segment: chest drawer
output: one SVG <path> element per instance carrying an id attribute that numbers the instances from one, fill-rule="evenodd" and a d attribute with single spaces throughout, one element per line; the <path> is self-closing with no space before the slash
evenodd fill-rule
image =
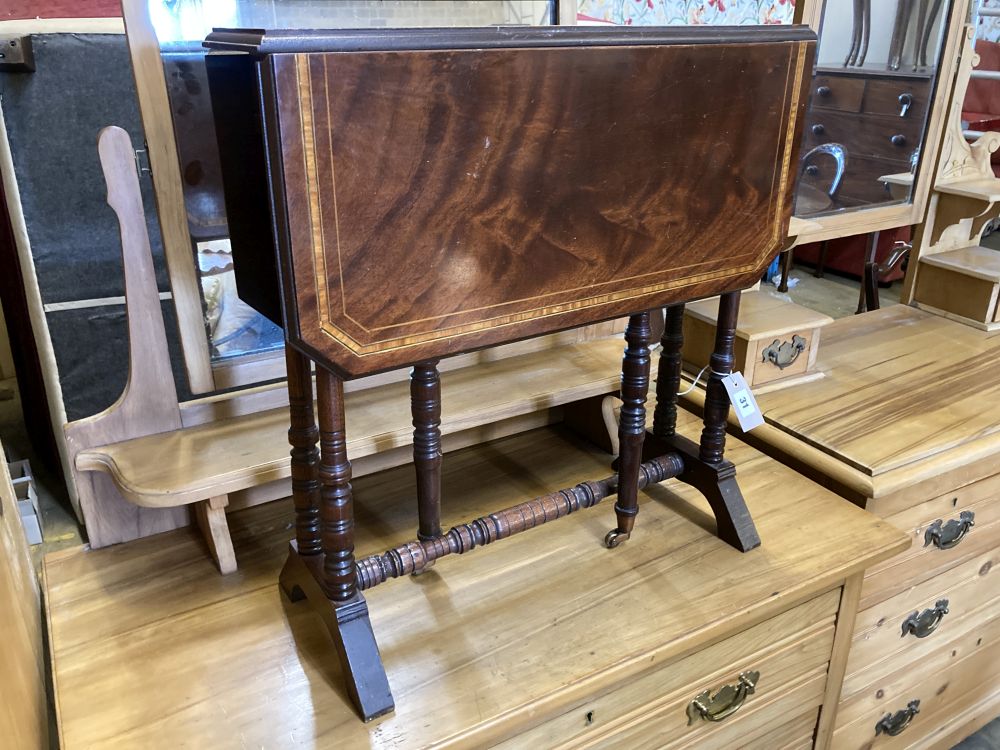
<path id="1" fill-rule="evenodd" d="M 892 198 L 887 185 L 878 178 L 906 170 L 902 163 L 884 159 L 856 156 L 852 156 L 830 207 L 845 207 L 886 200 Z M 824 154 L 810 157 L 808 170 L 800 177 L 801 184 L 808 185 L 814 189 L 816 195 L 828 193 L 836 174 L 836 165 L 832 158 Z M 797 211 L 829 210 L 828 208 L 816 209 L 803 204 L 801 191 L 800 198 L 796 206 Z"/>
<path id="2" fill-rule="evenodd" d="M 860 113 L 865 91 L 865 80 L 861 78 L 850 78 L 835 76 L 818 75 L 814 79 L 813 91 L 810 103 L 810 110 L 820 108 Z"/>
<path id="3" fill-rule="evenodd" d="M 812 112 L 807 122 L 804 145 L 807 150 L 824 143 L 838 143 L 846 147 L 848 171 L 851 166 L 851 160 L 856 156 L 873 156 L 908 164 L 911 155 L 919 143 L 921 123 L 907 118 L 827 111 Z"/>
<path id="4" fill-rule="evenodd" d="M 806 750 L 813 747 L 813 739 L 819 716 L 819 709 L 813 709 L 794 720 L 786 723 L 757 739 L 749 740 L 741 740 L 738 744 L 740 750 Z"/>
<path id="5" fill-rule="evenodd" d="M 964 559 L 1000 546 L 1000 476 L 993 476 L 944 494 L 886 518 L 890 523 L 912 535 L 912 545 L 907 551 L 873 567 L 866 575 L 862 591 L 860 609 L 867 608 L 948 569 Z"/>
<path id="6" fill-rule="evenodd" d="M 840 705 L 832 746 L 838 750 L 888 750 L 892 748 L 918 746 L 923 739 L 939 731 L 942 726 L 969 709 L 973 709 L 1000 689 L 1000 619 L 994 619 L 980 624 L 973 630 L 959 638 L 943 644 L 924 658 L 882 679 Z M 908 708 L 914 701 L 918 712 L 908 719 Z M 877 735 L 876 726 L 888 716 L 889 720 Z M 885 730 L 889 726 L 899 734 L 889 735 Z M 955 743 L 949 742 L 941 747 L 949 747 Z"/>
<path id="7" fill-rule="evenodd" d="M 821 596 L 697 652 L 664 665 L 613 690 L 587 700 L 499 746 L 508 749 L 529 747 L 548 748 L 676 748 L 694 746 L 701 748 L 725 747 L 738 737 L 749 743 L 783 726 L 791 717 L 814 713 L 821 703 L 832 646 L 835 618 L 839 600 L 839 589 Z M 706 720 L 695 705 L 697 699 L 704 712 L 717 720 Z"/>
<path id="8" fill-rule="evenodd" d="M 855 622 L 855 633 L 847 664 L 847 671 L 843 687 L 843 696 L 850 696 L 905 665 L 922 659 L 939 646 L 977 627 L 1000 612 L 1000 589 L 997 579 L 1000 574 L 1000 550 L 992 550 L 971 559 L 900 594 L 859 613 Z"/>
<path id="9" fill-rule="evenodd" d="M 931 88 L 928 80 L 914 79 L 875 79 L 867 82 L 862 110 L 869 114 L 894 116 L 921 126 L 928 107 L 928 101 Z"/>

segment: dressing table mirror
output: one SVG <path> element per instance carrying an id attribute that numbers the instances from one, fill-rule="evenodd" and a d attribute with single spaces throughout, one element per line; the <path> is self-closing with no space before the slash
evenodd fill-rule
<path id="1" fill-rule="evenodd" d="M 148 150 L 148 169 L 152 175 L 189 391 L 197 395 L 285 378 L 284 340 L 279 328 L 240 300 L 236 288 L 218 156 L 202 42 L 214 27 L 354 28 L 379 27 L 534 25 L 554 23 L 555 0 L 456 2 L 449 0 L 431 3 L 408 0 L 376 4 L 361 0 L 311 0 L 307 3 L 278 0 L 237 0 L 225 3 L 203 3 L 198 0 L 123 0 L 122 7 Z"/>
<path id="2" fill-rule="evenodd" d="M 811 94 L 800 154 L 801 176 L 795 203 L 799 244 L 917 224 L 923 216 L 935 166 L 953 78 L 959 33 L 969 11 L 969 0 L 817 0 L 803 3 L 796 11 L 819 34 L 819 44 Z"/>

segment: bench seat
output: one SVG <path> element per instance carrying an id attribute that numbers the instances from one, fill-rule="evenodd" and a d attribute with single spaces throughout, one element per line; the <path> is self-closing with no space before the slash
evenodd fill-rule
<path id="1" fill-rule="evenodd" d="M 138 506 L 160 508 L 196 504 L 196 515 L 223 573 L 237 568 L 224 516 L 229 494 L 290 477 L 288 409 L 282 408 L 136 438 L 80 451 L 76 457 L 77 470 L 106 472 L 126 499 Z M 442 373 L 442 434 L 446 451 L 481 440 L 461 440 L 461 434 L 486 426 L 493 426 L 492 438 L 542 424 L 515 419 L 530 414 L 543 415 L 564 404 L 618 391 L 623 344 L 619 336 L 588 341 L 482 363 Z M 394 382 L 348 393 L 346 399 L 348 454 L 353 460 L 396 451 L 394 460 L 380 462 L 377 468 L 408 462 L 412 435 L 408 382 Z"/>

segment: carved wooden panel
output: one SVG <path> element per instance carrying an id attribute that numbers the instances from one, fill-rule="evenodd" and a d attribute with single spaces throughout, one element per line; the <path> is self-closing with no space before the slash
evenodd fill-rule
<path id="1" fill-rule="evenodd" d="M 263 56 L 264 100 L 285 298 L 288 339 L 350 377 L 749 286 L 780 248 L 790 212 L 795 177 L 798 133 L 814 49 L 808 30 L 659 30 L 639 36 L 603 30 L 575 32 L 572 47 L 559 40 L 560 29 L 520 30 L 530 43 L 447 47 L 436 30 L 438 49 L 356 49 L 321 52 L 301 41 Z M 421 31 L 413 30 L 411 47 L 421 47 Z"/>

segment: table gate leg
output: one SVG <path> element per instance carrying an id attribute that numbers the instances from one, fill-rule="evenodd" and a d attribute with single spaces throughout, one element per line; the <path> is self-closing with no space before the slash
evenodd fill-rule
<path id="1" fill-rule="evenodd" d="M 302 354 L 290 346 L 286 346 L 287 383 L 289 398 L 290 424 L 288 439 L 292 447 L 291 454 L 292 492 L 295 511 L 295 535 L 298 553 L 305 556 L 322 553 L 319 518 L 320 485 L 318 471 L 319 458 L 318 441 L 318 430 L 315 422 L 312 381 L 309 360 Z M 286 592 L 294 600 L 291 592 Z"/>
<path id="2" fill-rule="evenodd" d="M 410 386 L 413 427 L 413 449 L 418 509 L 418 540 L 429 541 L 442 535 L 440 520 L 441 482 L 441 466 L 442 462 L 440 425 L 441 417 L 441 398 L 440 379 L 436 362 L 416 364 L 412 369 Z"/>
<path id="3" fill-rule="evenodd" d="M 659 437 L 669 437 L 675 435 L 677 412 L 677 396 L 681 381 L 683 334 L 684 304 L 678 304 L 667 308 L 656 382 L 656 403 L 654 411 L 652 433 Z"/>
<path id="4" fill-rule="evenodd" d="M 639 466 L 642 460 L 642 451 L 645 432 L 645 404 L 648 390 L 650 370 L 650 317 L 647 311 L 630 317 L 625 334 L 626 346 L 622 365 L 621 388 L 622 407 L 620 412 L 619 433 L 620 452 L 619 457 L 617 497 L 615 508 L 618 526 L 606 535 L 605 544 L 610 548 L 615 547 L 630 536 L 638 509 Z"/>
<path id="5" fill-rule="evenodd" d="M 723 460 L 730 401 L 722 379 L 732 372 L 734 359 L 733 350 L 740 299 L 740 291 L 722 294 L 720 301 L 714 350 L 710 360 L 710 375 L 707 382 L 703 415 L 704 426 L 698 450 L 700 466 L 692 462 L 689 474 L 691 484 L 699 488 L 708 500 L 716 518 L 718 537 L 744 552 L 760 545 L 760 540 L 737 483 L 733 463 Z M 689 481 L 683 474 L 682 480 Z"/>
<path id="6" fill-rule="evenodd" d="M 347 456 L 342 380 L 322 367 L 317 366 L 317 408 L 319 419 L 320 460 L 318 473 L 321 484 L 319 517 L 322 554 L 298 554 L 294 545 L 281 575 L 283 586 L 288 590 L 300 589 L 320 615 L 331 635 L 339 656 L 347 689 L 362 718 L 367 721 L 393 710 L 394 704 L 370 621 L 366 601 L 358 589 L 354 553 L 354 522 L 350 463 Z"/>

